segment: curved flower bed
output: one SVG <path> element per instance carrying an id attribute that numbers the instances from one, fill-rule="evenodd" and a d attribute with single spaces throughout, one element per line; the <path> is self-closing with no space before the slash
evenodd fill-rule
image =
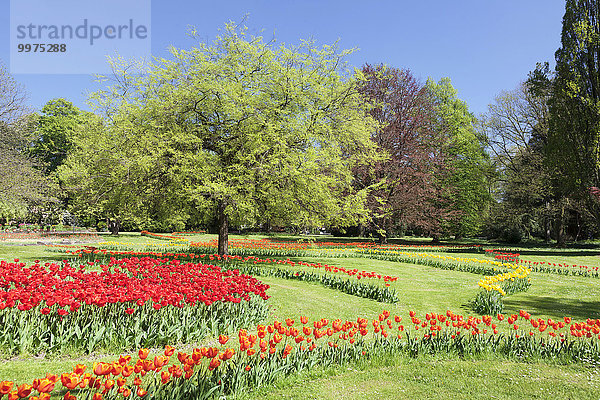
<path id="1" fill-rule="evenodd" d="M 428 313 L 420 318 L 412 310 L 406 320 L 385 310 L 375 319 L 358 318 L 354 321 L 319 319 L 310 323 L 306 317 L 300 317 L 299 323 L 291 318 L 265 325 L 259 325 L 252 331 L 241 329 L 232 337 L 223 334 L 218 337 L 218 345 L 178 351 L 168 344 L 163 351 L 152 354 L 145 348 L 139 349 L 135 358 L 130 355 L 123 355 L 111 362 L 96 362 L 90 370 L 84 365 L 76 364 L 72 371 L 61 375 L 51 374 L 30 384 L 0 381 L 0 396 L 7 394 L 13 398 L 48 399 L 51 392 L 70 400 L 81 398 L 99 400 L 105 399 L 138 398 L 180 399 L 201 398 L 238 393 L 248 387 L 255 387 L 269 383 L 279 377 L 318 365 L 340 364 L 362 358 L 402 353 L 414 356 L 422 352 L 432 353 L 445 352 L 462 356 L 488 352 L 517 357 L 546 357 L 565 362 L 587 359 L 600 360 L 600 320 L 573 322 L 568 316 L 559 321 L 536 319 L 526 312 L 507 316 L 500 314 L 496 316 L 467 317 L 448 311 L 444 314 Z"/>
<path id="2" fill-rule="evenodd" d="M 117 260 L 113 258 L 105 265 L 98 266 L 101 271 L 87 271 L 84 264 L 76 268 L 66 262 L 41 265 L 37 263 L 29 266 L 19 262 L 0 262 L 0 348 L 12 353 L 76 349 L 90 352 L 98 348 L 138 347 L 142 345 L 161 345 L 175 341 L 195 341 L 219 328 L 228 327 L 232 329 L 263 318 L 267 312 L 266 299 L 268 286 L 250 276 L 240 274 L 237 270 L 222 271 L 218 266 L 169 259 L 132 257 Z"/>
<path id="3" fill-rule="evenodd" d="M 588 266 L 584 265 L 550 262 L 552 261 L 532 261 L 522 259 L 519 253 L 508 252 L 507 250 L 501 249 L 489 249 L 485 251 L 486 255 L 492 256 L 497 260 L 524 265 L 535 272 L 552 273 L 552 274 L 580 276 L 600 278 L 600 267 L 596 266 Z"/>

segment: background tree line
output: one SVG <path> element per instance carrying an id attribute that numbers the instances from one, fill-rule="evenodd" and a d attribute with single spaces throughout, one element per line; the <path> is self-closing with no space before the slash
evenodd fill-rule
<path id="1" fill-rule="evenodd" d="M 137 66 L 115 59 L 113 84 L 89 97 L 94 113 L 82 112 L 64 99 L 51 100 L 37 115 L 25 111 L 23 91 L 4 69 L 1 75 L 0 129 L 4 162 L 0 171 L 0 216 L 6 220 L 40 221 L 67 210 L 89 225 L 108 228 L 115 233 L 122 229 L 180 230 L 204 226 L 220 234 L 220 252 L 226 252 L 229 227 L 269 230 L 277 227 L 294 231 L 323 226 L 342 234 L 372 235 L 385 242 L 390 236 L 410 234 L 439 238 L 484 236 L 513 242 L 533 238 L 563 242 L 598 236 L 598 200 L 589 190 L 599 185 L 599 36 L 597 1 L 570 0 L 566 4 L 561 47 L 557 52 L 555 72 L 545 63 L 539 63 L 518 88 L 500 94 L 485 114 L 476 119 L 448 80 L 420 82 L 409 71 L 379 64 L 352 70 L 343 61 L 350 52 L 306 42 L 296 47 L 279 47 L 246 34 L 245 30 L 230 24 L 212 44 L 200 44 L 191 50 L 173 49 L 170 59 Z"/>
<path id="2" fill-rule="evenodd" d="M 520 86 L 512 91 L 500 94 L 480 121 L 480 130 L 485 133 L 498 175 L 494 188 L 495 203 L 486 234 L 514 242 L 525 238 L 538 237 L 548 241 L 555 240 L 561 247 L 568 240 L 590 239 L 598 236 L 599 226 L 598 198 L 590 193 L 599 185 L 600 107 L 600 5 L 597 1 L 581 0 L 568 0 L 566 4 L 560 47 L 555 54 L 556 64 L 555 71 L 550 71 L 548 63 L 539 63 Z"/>

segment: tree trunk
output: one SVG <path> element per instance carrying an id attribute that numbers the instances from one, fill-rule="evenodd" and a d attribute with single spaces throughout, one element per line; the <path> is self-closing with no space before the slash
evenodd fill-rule
<path id="1" fill-rule="evenodd" d="M 107 228 L 111 231 L 111 235 L 118 236 L 120 229 L 121 226 L 120 221 L 118 218 L 113 219 L 107 218 Z"/>
<path id="2" fill-rule="evenodd" d="M 581 233 L 582 226 L 580 218 L 580 214 L 577 210 L 576 214 L 577 230 L 577 232 L 575 236 L 574 241 L 577 242 L 579 237 Z"/>
<path id="3" fill-rule="evenodd" d="M 218 229 L 218 255 L 224 255 L 228 254 L 228 217 L 226 213 L 225 214 L 226 202 L 223 200 L 219 200 L 218 205 L 218 220 L 219 224 Z"/>
<path id="4" fill-rule="evenodd" d="M 266 233 L 271 233 L 272 231 L 272 227 L 269 219 L 267 219 L 263 224 L 262 230 Z"/>
<path id="5" fill-rule="evenodd" d="M 547 200 L 546 205 L 546 214 L 544 218 L 544 223 L 545 239 L 545 243 L 549 243 L 551 239 L 551 227 L 549 214 L 550 212 L 550 204 Z"/>
<path id="6" fill-rule="evenodd" d="M 385 215 L 384 217 L 378 218 L 377 222 L 375 225 L 376 232 L 378 239 L 379 244 L 386 244 L 388 241 L 387 232 L 384 227 L 386 226 L 386 222 Z"/>
<path id="7" fill-rule="evenodd" d="M 564 223 L 564 217 L 565 209 L 564 205 L 561 205 L 556 225 L 556 235 L 557 247 L 565 247 Z"/>

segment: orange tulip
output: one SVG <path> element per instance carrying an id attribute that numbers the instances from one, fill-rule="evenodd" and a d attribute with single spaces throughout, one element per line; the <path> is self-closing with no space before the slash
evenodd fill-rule
<path id="1" fill-rule="evenodd" d="M 170 368 L 169 371 L 173 376 L 178 378 L 182 376 L 183 375 L 183 371 L 179 366 L 175 365 L 173 365 L 171 370 Z"/>
<path id="2" fill-rule="evenodd" d="M 82 375 L 85 371 L 86 370 L 86 366 L 81 364 L 77 364 L 74 368 L 74 373 L 78 375 Z"/>
<path id="3" fill-rule="evenodd" d="M 175 348 L 169 345 L 168 344 L 165 348 L 164 355 L 168 357 L 172 356 L 174 354 L 175 350 Z"/>
<path id="4" fill-rule="evenodd" d="M 19 385 L 17 389 L 17 394 L 19 398 L 24 398 L 28 396 L 32 391 L 34 386 L 26 384 L 21 384 L 23 385 Z"/>
<path id="5" fill-rule="evenodd" d="M 138 397 L 144 397 L 146 396 L 148 392 L 142 388 L 140 387 L 139 386 L 136 392 L 136 393 Z"/>
<path id="6" fill-rule="evenodd" d="M 209 364 L 209 370 L 211 370 L 211 371 L 220 366 L 220 362 L 221 363 L 218 357 L 213 357 L 215 358 L 212 358 Z"/>
<path id="7" fill-rule="evenodd" d="M 159 369 L 161 368 L 169 362 L 169 358 L 165 356 L 156 356 L 154 359 L 154 363 L 155 367 Z"/>
<path id="8" fill-rule="evenodd" d="M 178 359 L 181 364 L 185 364 L 188 358 L 188 355 L 185 353 L 183 353 L 179 352 L 177 356 Z"/>
<path id="9" fill-rule="evenodd" d="M 229 337 L 225 335 L 219 335 L 219 339 L 218 339 L 220 344 L 222 345 L 226 344 L 229 339 Z"/>
<path id="10" fill-rule="evenodd" d="M 194 363 L 199 364 L 201 361 L 203 356 L 204 356 L 201 350 L 199 349 L 194 349 L 191 358 Z"/>
<path id="11" fill-rule="evenodd" d="M 100 362 L 98 363 L 94 363 L 93 367 L 93 371 L 95 375 L 101 376 L 110 374 L 112 370 L 112 364 L 104 363 L 105 362 Z"/>
<path id="12" fill-rule="evenodd" d="M 221 354 L 220 358 L 223 360 L 227 360 L 232 358 L 235 353 L 235 350 L 232 348 L 228 348 Z"/>
<path id="13" fill-rule="evenodd" d="M 63 397 L 63 400 L 76 400 L 76 396 L 72 395 L 70 392 L 69 390 L 68 393 L 67 391 Z"/>
<path id="14" fill-rule="evenodd" d="M 125 377 L 129 377 L 134 371 L 134 367 L 130 365 L 124 365 L 122 369 L 122 376 Z"/>
<path id="15" fill-rule="evenodd" d="M 215 347 L 211 347 L 213 348 L 209 348 L 207 353 L 207 357 L 212 358 L 216 357 L 217 356 L 219 352 L 217 348 Z"/>
<path id="16" fill-rule="evenodd" d="M 146 359 L 149 353 L 149 350 L 147 349 L 140 349 L 138 352 L 138 354 L 139 358 L 143 360 Z"/>
<path id="17" fill-rule="evenodd" d="M 11 381 L 3 381 L 1 382 L 0 383 L 0 395 L 4 395 L 10 393 L 11 389 L 12 390 L 14 383 Z"/>
<path id="18" fill-rule="evenodd" d="M 115 376 L 116 376 L 120 375 L 123 369 L 123 366 L 117 362 L 113 362 L 112 364 L 112 368 L 111 373 Z"/>
<path id="19" fill-rule="evenodd" d="M 61 379 L 62 385 L 68 389 L 73 389 L 78 386 L 79 382 L 79 377 L 77 374 L 73 373 L 65 373 L 61 375 Z"/>
<path id="20" fill-rule="evenodd" d="M 125 356 L 120 356 L 118 363 L 123 366 L 127 365 L 131 360 L 131 356 L 129 355 Z"/>

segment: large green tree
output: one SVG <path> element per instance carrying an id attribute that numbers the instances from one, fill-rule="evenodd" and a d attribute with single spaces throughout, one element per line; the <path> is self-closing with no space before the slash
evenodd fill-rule
<path id="1" fill-rule="evenodd" d="M 33 143 L 29 150 L 32 155 L 42 162 L 47 173 L 52 173 L 64 162 L 72 145 L 72 137 L 81 122 L 83 116 L 81 111 L 69 101 L 61 98 L 51 100 L 45 104 L 38 119 L 35 134 L 35 138 Z"/>
<path id="2" fill-rule="evenodd" d="M 551 85 L 551 78 L 547 64 L 538 64 L 535 70 L 530 73 L 528 79 L 513 90 L 502 92 L 489 107 L 487 113 L 481 116 L 479 126 L 487 138 L 488 148 L 493 155 L 492 159 L 498 172 L 493 187 L 497 202 L 493 208 L 488 232 L 511 241 L 518 241 L 523 236 L 543 236 L 546 240 L 550 240 L 550 231 L 555 201 L 550 179 L 551 175 L 545 164 L 545 155 L 548 132 L 548 108 L 547 103 Z"/>
<path id="3" fill-rule="evenodd" d="M 437 115 L 437 129 L 445 133 L 447 140 L 445 144 L 447 161 L 449 172 L 442 183 L 447 189 L 454 209 L 460 212 L 457 217 L 448 221 L 446 228 L 448 232 L 457 236 L 472 236 L 477 234 L 481 231 L 491 200 L 489 180 L 492 168 L 489 157 L 485 150 L 484 141 L 475 129 L 475 117 L 469 112 L 467 104 L 457 97 L 457 90 L 453 87 L 449 78 L 443 78 L 438 82 L 428 79 L 426 86 L 433 96 L 435 108 Z"/>
<path id="4" fill-rule="evenodd" d="M 143 136 L 134 130 L 115 122 L 109 123 L 98 115 L 87 115 L 71 138 L 73 146 L 64 164 L 58 168 L 59 175 L 66 189 L 71 195 L 69 203 L 70 209 L 88 223 L 106 221 L 106 226 L 115 235 L 124 226 L 135 229 L 163 230 L 167 229 L 182 230 L 189 215 L 187 207 L 183 200 L 183 185 L 178 181 L 174 181 L 178 175 L 173 168 L 176 158 L 166 142 L 160 137 Z"/>
<path id="5" fill-rule="evenodd" d="M 558 213 L 557 235 L 562 243 L 563 224 L 568 213 L 566 209 L 570 203 L 584 201 L 590 205 L 589 188 L 600 184 L 600 3 L 596 0 L 566 0 L 561 39 L 561 46 L 556 53 L 556 74 L 550 103 L 550 120 L 547 161 L 553 172 L 554 187 L 562 205 Z"/>
<path id="6" fill-rule="evenodd" d="M 115 177 L 97 199 L 126 197 L 152 200 L 151 204 L 161 203 L 160 199 L 182 198 L 189 210 L 194 207 L 206 209 L 219 219 L 219 253 L 228 253 L 228 231 L 230 224 L 258 224 L 268 219 L 299 226 L 352 223 L 364 217 L 364 193 L 352 190 L 352 167 L 377 157 L 369 135 L 377 126 L 367 113 L 369 105 L 358 92 L 357 80 L 362 76 L 343 69 L 343 58 L 350 52 L 338 52 L 335 47 L 316 48 L 310 41 L 291 48 L 263 42 L 260 37 L 249 37 L 243 30 L 229 24 L 222 34 L 211 44 L 201 44 L 190 50 L 171 49 L 172 58 L 160 60 L 148 67 L 143 75 L 131 74 L 126 64 L 114 63 L 117 81 L 109 90 L 97 93 L 93 98 L 106 115 L 105 128 L 96 130 L 98 143 L 104 143 L 100 149 L 79 147 L 78 153 L 67 160 L 62 176 L 81 183 L 76 194 L 81 198 L 87 196 L 85 188 L 102 181 L 108 172 Z M 78 165 L 84 162 L 96 165 L 97 174 L 78 173 Z M 155 210 L 164 210 L 164 203 Z"/>
<path id="7" fill-rule="evenodd" d="M 26 93 L 23 87 L 17 83 L 4 67 L 0 64 L 0 217 L 4 217 L 7 221 L 11 218 L 24 219 L 33 207 L 39 208 L 46 202 L 55 200 L 53 191 L 55 187 L 37 167 L 41 164 L 27 153 L 32 139 L 31 134 L 36 122 L 35 116 L 30 114 L 26 106 Z"/>

